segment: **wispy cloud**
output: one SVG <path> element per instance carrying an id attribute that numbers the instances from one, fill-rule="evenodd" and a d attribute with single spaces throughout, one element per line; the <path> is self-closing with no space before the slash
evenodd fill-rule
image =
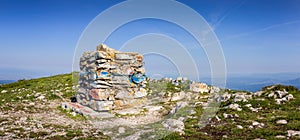
<path id="1" fill-rule="evenodd" d="M 244 5 L 247 0 L 242 0 L 244 1 L 241 1 L 235 5 L 231 6 L 233 7 L 228 8 L 228 9 L 223 16 L 220 17 L 217 21 L 217 22 L 212 25 L 212 29 L 215 30 L 216 30 L 217 27 L 220 26 L 223 21 L 231 14 L 232 14 L 232 12 L 238 9 Z"/>
<path id="2" fill-rule="evenodd" d="M 233 39 L 242 37 L 251 35 L 266 31 L 274 28 L 278 28 L 283 26 L 293 24 L 300 23 L 300 20 L 293 20 L 295 21 L 283 22 L 285 23 L 276 24 L 269 26 L 263 28 L 248 32 L 240 33 L 241 34 L 232 35 L 222 40 L 219 41 L 225 41 Z"/>

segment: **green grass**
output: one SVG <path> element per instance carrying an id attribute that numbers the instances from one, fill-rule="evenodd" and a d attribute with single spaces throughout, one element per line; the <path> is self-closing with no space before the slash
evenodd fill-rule
<path id="1" fill-rule="evenodd" d="M 279 105 L 275 102 L 273 98 L 268 98 L 263 95 L 260 97 L 255 97 L 247 102 L 235 102 L 240 105 L 243 110 L 242 111 L 238 111 L 226 108 L 222 108 L 229 105 L 233 103 L 233 98 L 225 102 L 222 102 L 218 111 L 216 115 L 222 120 L 218 121 L 214 118 L 204 127 L 200 128 L 196 125 L 198 122 L 200 118 L 196 116 L 201 116 L 202 111 L 200 106 L 200 109 L 196 109 L 197 113 L 195 114 L 193 118 L 190 118 L 185 121 L 185 134 L 181 136 L 177 134 L 171 134 L 164 139 L 226 139 L 238 139 L 243 138 L 252 139 L 259 138 L 270 139 L 274 139 L 278 135 L 287 135 L 287 130 L 295 130 L 300 131 L 300 109 L 299 111 L 300 103 L 300 92 L 289 86 L 279 86 L 278 89 L 282 89 L 284 87 L 288 88 L 287 91 L 294 96 L 294 99 Z M 261 107 L 262 109 L 257 112 L 252 112 L 251 110 L 243 106 L 246 104 L 251 104 L 253 108 L 257 108 Z M 248 127 L 252 125 L 252 121 L 256 121 L 265 125 L 261 128 L 258 127 L 250 128 Z M 276 124 L 276 120 L 284 119 L 288 121 L 288 124 L 282 125 Z M 223 117 L 223 113 L 232 114 L 232 115 L 236 114 L 240 117 L 226 118 Z M 237 125 L 243 126 L 243 129 L 238 129 Z M 266 100 L 257 100 L 257 98 L 263 98 Z M 231 91 L 231 93 L 235 93 L 240 91 Z"/>
<path id="2" fill-rule="evenodd" d="M 56 94 L 60 93 L 65 98 L 69 98 L 75 95 L 74 91 L 72 89 L 72 74 L 61 74 L 63 75 L 58 75 L 54 76 L 35 79 L 24 80 L 20 80 L 14 83 L 0 85 L 0 91 L 5 90 L 9 91 L 6 93 L 0 93 L 0 106 L 6 103 L 10 103 L 13 102 L 15 103 L 20 102 L 25 100 L 32 101 L 36 100 L 37 97 L 35 95 L 38 93 L 45 96 L 47 100 L 52 100 L 59 99 L 59 98 Z"/>

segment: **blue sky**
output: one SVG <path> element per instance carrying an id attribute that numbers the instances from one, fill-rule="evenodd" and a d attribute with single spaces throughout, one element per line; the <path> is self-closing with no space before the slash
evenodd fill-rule
<path id="1" fill-rule="evenodd" d="M 77 42 L 81 34 L 90 22 L 99 14 L 104 10 L 123 1 L 111 0 L 6 0 L 0 0 L 0 45 L 1 49 L 0 56 L 0 79 L 14 79 L 38 77 L 71 72 L 73 56 Z M 300 9 L 300 0 L 228 0 L 224 1 L 214 0 L 180 0 L 178 1 L 192 8 L 204 17 L 213 29 L 220 41 L 226 59 L 227 69 L 227 73 L 237 73 L 241 74 L 254 73 L 265 73 L 300 72 Z M 147 19 L 133 22 L 119 29 L 105 43 L 119 50 L 119 46 L 124 41 L 141 33 L 149 32 L 166 34 L 182 41 L 193 42 L 187 33 L 179 28 L 163 21 Z M 205 73 L 209 71 L 208 63 L 202 49 L 193 55 L 198 59 L 196 61 L 198 65 Z M 168 62 L 160 57 L 156 57 L 151 60 L 161 60 L 161 66 Z M 160 64 L 153 64 L 150 61 L 148 67 Z M 172 64 L 165 67 L 173 70 Z M 158 70 L 152 69 L 153 74 Z M 147 62 L 152 59 L 146 58 Z"/>

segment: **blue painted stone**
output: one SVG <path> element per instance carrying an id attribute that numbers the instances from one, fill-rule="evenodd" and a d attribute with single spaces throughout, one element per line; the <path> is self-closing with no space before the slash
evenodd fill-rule
<path id="1" fill-rule="evenodd" d="M 109 72 L 103 71 L 100 73 L 101 78 L 102 77 L 107 77 L 109 74 Z"/>
<path id="2" fill-rule="evenodd" d="M 136 73 L 138 74 L 133 74 L 130 78 L 132 82 L 138 84 L 146 80 L 146 76 L 140 73 Z"/>

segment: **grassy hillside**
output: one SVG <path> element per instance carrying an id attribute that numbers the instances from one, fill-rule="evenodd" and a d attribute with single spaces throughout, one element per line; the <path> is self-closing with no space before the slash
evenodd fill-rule
<path id="1" fill-rule="evenodd" d="M 64 101 L 69 101 L 69 98 L 75 95 L 73 91 L 72 78 L 72 74 L 63 74 L 54 76 L 28 80 L 20 80 L 14 83 L 2 85 L 0 87 L 0 139 L 22 139 L 26 138 L 45 139 L 69 139 L 76 138 L 80 139 L 84 138 L 95 139 L 109 139 L 97 130 L 92 128 L 83 117 L 78 116 L 74 116 L 60 108 L 60 103 Z"/>
<path id="2" fill-rule="evenodd" d="M 72 84 L 72 74 L 64 74 L 60 75 L 30 80 L 20 80 L 14 83 L 4 85 L 0 85 L 0 139 L 22 139 L 26 138 L 47 139 L 104 139 L 110 139 L 98 130 L 92 127 L 85 118 L 77 115 L 73 115 L 59 108 L 61 102 L 65 101 L 69 101 L 69 98 L 75 95 L 73 89 L 75 88 Z M 212 118 L 204 128 L 199 128 L 197 124 L 201 117 L 203 111 L 203 107 L 199 105 L 195 106 L 195 113 L 189 116 L 185 121 L 185 134 L 181 135 L 173 133 L 163 139 L 245 139 L 243 138 L 252 139 L 260 138 L 263 139 L 297 139 L 297 134 L 300 130 L 300 94 L 298 89 L 288 86 L 274 86 L 273 88 L 267 87 L 262 91 L 256 93 L 252 93 L 243 91 L 226 90 L 226 94 L 232 95 L 229 99 L 222 101 L 216 116 Z M 271 92 L 287 90 L 293 97 L 291 100 L 278 104 L 275 97 L 270 96 Z M 236 101 L 236 96 L 242 93 L 248 95 L 253 95 L 251 99 L 247 99 L 247 101 Z M 237 104 L 241 110 L 237 109 L 233 109 L 228 106 Z M 286 123 L 281 124 L 277 122 L 284 119 Z M 256 94 L 262 94 L 257 97 Z"/>

